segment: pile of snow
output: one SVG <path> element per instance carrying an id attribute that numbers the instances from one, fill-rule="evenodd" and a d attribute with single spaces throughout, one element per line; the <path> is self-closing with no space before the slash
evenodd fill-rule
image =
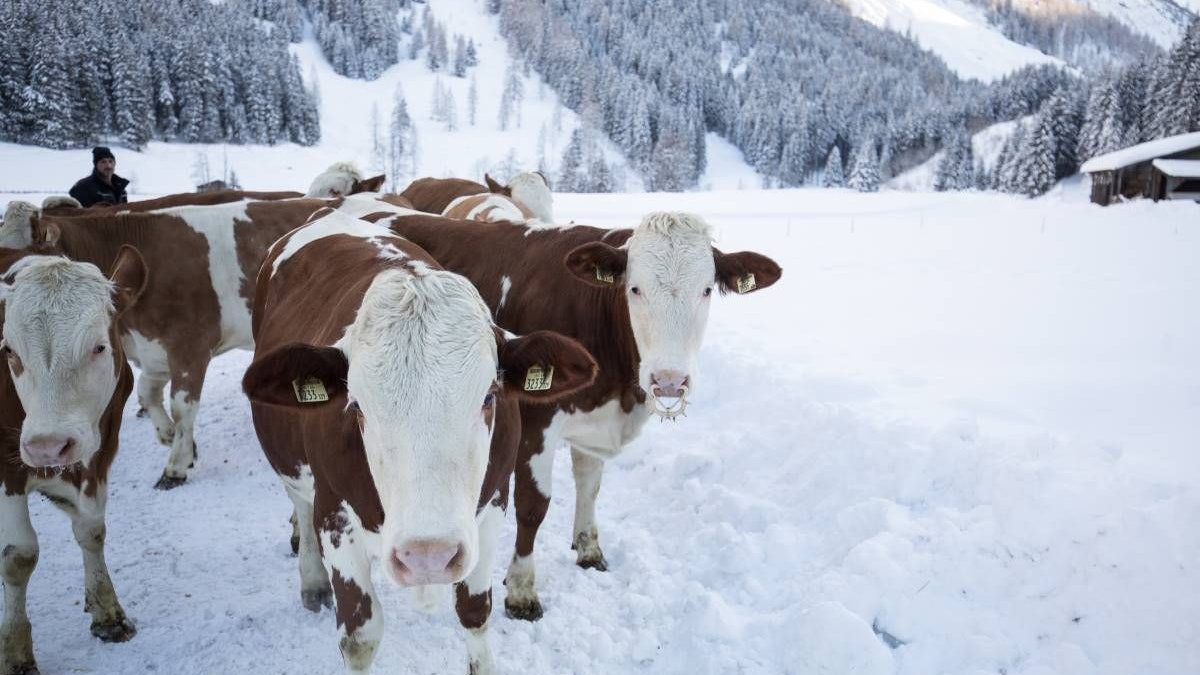
<path id="1" fill-rule="evenodd" d="M 1190 675 L 1200 671 L 1200 539 L 1194 534 L 1200 511 L 1200 314 L 1191 311 L 1200 288 L 1194 257 L 1200 241 L 1196 205 L 1138 203 L 1103 209 L 1072 195 L 1033 200 L 976 194 L 855 193 L 842 190 L 785 190 L 679 194 L 557 195 L 560 219 L 627 227 L 652 208 L 702 212 L 718 229 L 718 247 L 767 252 L 786 269 L 779 284 L 758 294 L 715 299 L 690 415 L 676 424 L 655 424 L 607 470 L 597 515 L 611 572 L 579 570 L 569 545 L 574 498 L 568 452 L 557 456 L 552 507 L 537 546 L 545 617 L 533 625 L 492 613 L 491 638 L 500 672 L 843 674 L 1009 673 L 1013 675 Z M 167 494 L 151 489 L 165 457 L 151 426 L 128 407 L 109 500 L 109 562 L 118 592 L 140 632 L 129 644 L 104 645 L 88 634 L 78 553 L 67 520 L 43 499 L 32 500 L 42 551 L 28 601 L 43 672 L 341 673 L 332 612 L 310 615 L 298 603 L 296 563 L 288 548 L 290 504 L 259 450 L 239 383 L 250 354 L 238 351 L 213 361 L 197 426 L 201 458 L 186 486 Z M 378 575 L 388 622 L 375 671 L 458 674 L 466 669 L 462 633 L 449 610 L 428 617 Z M 497 608 L 503 595 L 502 570 L 514 536 L 510 516 L 494 576 Z"/>

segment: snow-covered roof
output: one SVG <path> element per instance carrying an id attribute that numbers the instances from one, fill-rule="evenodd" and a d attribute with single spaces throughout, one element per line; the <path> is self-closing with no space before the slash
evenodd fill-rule
<path id="1" fill-rule="evenodd" d="M 1151 164 L 1168 176 L 1183 178 L 1200 178 L 1200 160 L 1183 160 L 1155 159 Z"/>
<path id="2" fill-rule="evenodd" d="M 1150 141 L 1092 158 L 1082 165 L 1081 171 L 1087 173 L 1116 170 L 1131 165 L 1200 146 L 1200 131 Z"/>

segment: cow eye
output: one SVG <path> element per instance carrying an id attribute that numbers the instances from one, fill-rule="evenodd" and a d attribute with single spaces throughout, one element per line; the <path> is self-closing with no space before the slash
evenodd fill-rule
<path id="1" fill-rule="evenodd" d="M 704 297 L 708 297 L 711 296 L 713 289 L 712 287 L 708 287 L 704 289 L 703 293 Z"/>
<path id="2" fill-rule="evenodd" d="M 97 355 L 102 354 L 106 351 L 106 345 L 97 345 L 93 350 L 93 354 Z"/>
<path id="3" fill-rule="evenodd" d="M 357 415 L 361 415 L 362 413 L 361 407 L 357 401 L 350 401 L 347 406 L 347 410 Z"/>
<path id="4" fill-rule="evenodd" d="M 485 408 L 490 408 L 494 406 L 495 400 L 495 393 L 488 393 L 485 397 L 482 407 Z"/>
<path id="5" fill-rule="evenodd" d="M 636 295 L 640 296 L 641 293 L 639 288 L 635 286 L 630 288 L 630 292 L 634 295 Z"/>
<path id="6" fill-rule="evenodd" d="M 13 350 L 5 342 L 0 345 L 0 352 L 7 356 L 12 354 Z"/>

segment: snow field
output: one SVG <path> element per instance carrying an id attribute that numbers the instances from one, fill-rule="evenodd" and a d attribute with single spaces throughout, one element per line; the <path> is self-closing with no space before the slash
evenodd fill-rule
<path id="1" fill-rule="evenodd" d="M 629 227 L 649 209 L 694 209 L 717 226 L 719 248 L 766 252 L 786 268 L 780 284 L 755 295 L 715 299 L 690 415 L 676 424 L 654 424 L 608 468 L 597 513 L 610 573 L 579 570 L 569 546 L 574 491 L 566 451 L 556 460 L 553 504 L 536 549 L 545 619 L 532 625 L 503 617 L 501 580 L 515 531 L 508 518 L 496 566 L 491 641 L 501 672 L 590 673 L 841 673 L 1186 674 L 1200 670 L 1197 523 L 1200 425 L 1200 317 L 1190 310 L 1200 286 L 1196 205 L 1136 203 L 1102 210 L 1068 190 L 1035 201 L 990 195 L 790 191 L 557 196 L 562 219 Z M 213 362 L 197 427 L 200 460 L 187 485 L 168 494 L 151 490 L 166 453 L 129 404 L 110 492 L 108 555 L 114 582 L 140 633 L 129 644 L 105 645 L 88 635 L 78 554 L 66 519 L 41 498 L 32 500 L 42 551 L 28 601 L 43 672 L 341 673 L 331 612 L 310 615 L 299 605 L 296 560 L 288 555 L 289 503 L 259 450 L 239 383 L 250 353 L 236 352 Z M 466 654 L 452 611 L 422 614 L 380 575 L 388 626 L 374 672 L 462 673 Z"/>

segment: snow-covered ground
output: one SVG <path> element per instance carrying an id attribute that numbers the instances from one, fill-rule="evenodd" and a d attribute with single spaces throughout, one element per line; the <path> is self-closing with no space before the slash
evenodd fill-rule
<path id="1" fill-rule="evenodd" d="M 1031 47 L 1014 42 L 989 23 L 980 8 L 961 0 L 836 0 L 848 8 L 852 14 L 879 27 L 910 35 L 921 47 L 934 53 L 962 78 L 974 78 L 984 82 L 996 80 L 1026 65 L 1046 63 L 1063 64 L 1060 60 Z"/>
<path id="2" fill-rule="evenodd" d="M 502 673 L 833 674 L 1191 675 L 1200 671 L 1200 342 L 1200 207 L 1194 204 L 1089 205 L 1077 188 L 1034 201 L 993 195 L 811 190 L 560 196 L 555 210 L 564 220 L 630 226 L 648 209 L 690 209 L 719 227 L 718 247 L 764 251 L 784 265 L 783 281 L 759 295 L 715 299 L 694 406 L 678 425 L 654 424 L 608 470 L 600 500 L 599 521 L 611 572 L 581 571 L 569 549 L 573 487 L 566 452 L 557 458 L 552 509 L 537 546 L 545 619 L 532 625 L 493 613 L 491 640 Z M 109 502 L 109 562 L 117 588 L 140 633 L 128 644 L 104 645 L 88 634 L 79 556 L 65 518 L 42 499 L 33 499 L 42 552 L 28 601 L 43 673 L 339 673 L 332 613 L 309 614 L 298 604 L 295 559 L 288 556 L 288 501 L 257 446 L 239 380 L 250 354 L 241 351 L 214 361 L 197 430 L 201 458 L 187 485 L 168 494 L 150 489 L 166 457 L 149 424 L 127 411 Z M 465 650 L 453 613 L 421 614 L 381 577 L 389 626 L 374 672 L 465 673 Z M 500 604 L 502 560 L 493 572 Z M 513 545 L 510 518 L 502 549 Z"/>

